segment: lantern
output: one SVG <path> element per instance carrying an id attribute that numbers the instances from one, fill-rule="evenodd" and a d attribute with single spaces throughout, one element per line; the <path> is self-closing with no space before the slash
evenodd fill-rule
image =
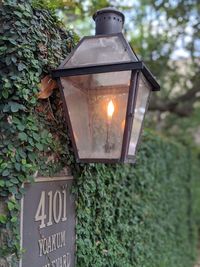
<path id="1" fill-rule="evenodd" d="M 98 11 L 94 14 L 93 18 L 96 24 L 96 35 L 83 38 L 75 49 L 52 74 L 58 81 L 63 102 L 66 121 L 70 129 L 72 141 L 76 158 L 78 162 L 102 162 L 106 163 L 113 162 L 134 162 L 145 114 L 148 104 L 151 92 L 159 90 L 160 86 L 143 62 L 139 60 L 137 56 L 131 48 L 121 32 L 124 21 L 124 14 L 113 8 L 106 8 Z"/>

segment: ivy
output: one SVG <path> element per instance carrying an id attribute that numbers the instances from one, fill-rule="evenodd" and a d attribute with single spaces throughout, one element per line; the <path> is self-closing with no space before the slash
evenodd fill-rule
<path id="1" fill-rule="evenodd" d="M 20 255 L 19 240 L 19 214 L 20 210 L 19 201 L 25 192 L 22 186 L 23 182 L 28 181 L 32 182 L 35 175 L 50 175 L 57 172 L 65 166 L 68 161 L 73 162 L 73 158 L 69 152 L 68 146 L 69 142 L 66 131 L 62 128 L 63 126 L 58 122 L 63 120 L 62 111 L 58 92 L 53 95 L 48 101 L 38 101 L 37 96 L 39 89 L 38 87 L 41 79 L 53 68 L 57 67 L 74 45 L 73 40 L 73 33 L 62 30 L 61 24 L 54 15 L 45 10 L 33 8 L 30 0 L 18 0 L 12 1 L 6 0 L 0 6 L 0 23 L 2 26 L 0 30 L 0 127 L 0 201 L 5 203 L 5 214 L 0 214 L 0 225 L 1 229 L 9 229 L 9 235 L 5 239 L 5 243 L 0 250 L 0 257 L 13 254 Z M 56 132 L 59 127 L 60 132 Z"/>

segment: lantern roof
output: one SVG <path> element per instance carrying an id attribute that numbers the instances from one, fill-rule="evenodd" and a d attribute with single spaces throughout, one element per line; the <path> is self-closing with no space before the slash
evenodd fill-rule
<path id="1" fill-rule="evenodd" d="M 87 74 L 108 72 L 117 71 L 134 70 L 138 70 L 142 72 L 145 77 L 152 86 L 152 90 L 155 91 L 160 90 L 160 86 L 152 74 L 143 62 L 139 60 L 136 54 L 131 47 L 124 37 L 123 33 L 114 33 L 116 34 L 99 35 L 91 36 L 82 38 L 82 39 L 72 53 L 66 57 L 66 58 L 58 68 L 58 69 L 52 71 L 52 76 L 55 78 L 68 76 L 81 75 Z"/>
<path id="2" fill-rule="evenodd" d="M 134 62 L 138 61 L 137 56 L 133 52 L 130 46 L 125 39 L 122 33 L 117 33 L 119 34 L 100 35 L 84 37 L 79 43 L 75 49 L 58 68 L 75 68 L 82 67 L 90 65 L 95 65 L 110 64 L 126 62 Z"/>

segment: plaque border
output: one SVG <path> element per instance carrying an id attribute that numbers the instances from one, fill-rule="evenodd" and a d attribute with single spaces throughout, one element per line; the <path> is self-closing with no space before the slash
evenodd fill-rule
<path id="1" fill-rule="evenodd" d="M 33 185 L 34 185 L 34 183 L 44 182 L 57 181 L 73 180 L 75 178 L 71 175 L 68 175 L 64 176 L 55 176 L 51 177 L 45 176 L 39 176 L 35 178 Z M 24 220 L 23 216 L 24 206 L 24 195 L 20 201 L 20 250 L 24 249 L 23 248 L 23 224 Z M 23 251 L 22 253 L 19 262 L 19 267 L 22 267 L 22 259 Z M 29 184 L 32 182 L 25 182 L 22 185 L 22 187 L 23 189 L 25 184 Z"/>

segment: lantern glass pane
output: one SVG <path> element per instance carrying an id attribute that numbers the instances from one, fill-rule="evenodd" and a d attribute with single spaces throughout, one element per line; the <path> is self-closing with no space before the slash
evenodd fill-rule
<path id="1" fill-rule="evenodd" d="M 133 53 L 132 56 L 129 55 L 127 47 L 128 44 L 124 44 L 119 36 L 109 36 L 105 37 L 99 37 L 89 38 L 83 39 L 82 43 L 77 47 L 75 51 L 66 63 L 61 68 L 70 68 L 88 66 L 86 65 L 110 64 L 120 62 L 125 62 L 133 60 L 137 61 L 137 59 Z"/>
<path id="2" fill-rule="evenodd" d="M 147 107 L 147 105 L 151 90 L 151 86 L 143 75 L 142 73 L 140 76 L 138 88 L 138 91 L 136 99 L 136 103 L 133 120 L 132 129 L 129 147 L 128 154 L 128 155 L 133 156 L 135 155 L 137 146 L 141 132 L 142 125 Z"/>
<path id="3" fill-rule="evenodd" d="M 78 153 L 80 159 L 120 159 L 121 155 L 123 135 L 124 131 L 125 120 L 127 104 L 129 89 L 130 85 L 131 71 L 120 71 L 122 72 L 104 73 L 61 78 L 61 82 L 64 89 L 64 94 L 69 114 Z"/>

